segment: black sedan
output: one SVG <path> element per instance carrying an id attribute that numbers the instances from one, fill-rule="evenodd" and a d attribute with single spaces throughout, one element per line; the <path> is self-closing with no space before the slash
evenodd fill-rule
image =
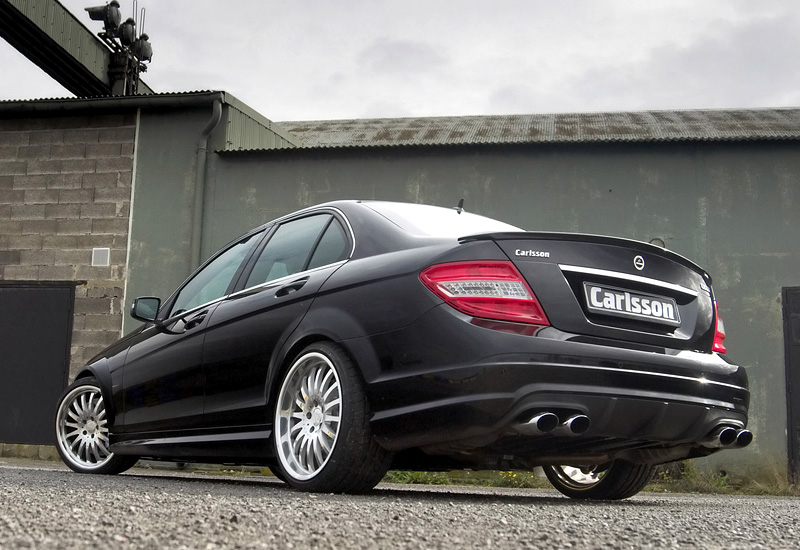
<path id="1" fill-rule="evenodd" d="M 119 474 L 140 458 L 267 465 L 291 487 L 316 492 L 365 492 L 375 486 L 388 470 L 518 469 L 542 466 L 556 489 L 573 498 L 627 498 L 644 488 L 656 465 L 750 444 L 752 433 L 746 430 L 749 396 L 746 372 L 722 358 L 724 333 L 708 273 L 687 259 L 655 245 L 612 237 L 528 231 L 454 208 L 371 201 L 337 201 L 304 210 L 258 227 L 216 253 L 166 300 L 146 296 L 133 301 L 131 316 L 146 323 L 90 361 L 62 395 L 55 420 L 59 454 L 70 468 L 83 473 Z"/>

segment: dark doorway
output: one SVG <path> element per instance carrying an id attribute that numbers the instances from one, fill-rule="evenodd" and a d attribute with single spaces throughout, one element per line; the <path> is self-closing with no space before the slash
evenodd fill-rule
<path id="1" fill-rule="evenodd" d="M 792 482 L 800 482 L 800 287 L 784 288 L 782 292 L 787 390 L 787 427 L 789 462 L 789 475 Z"/>
<path id="2" fill-rule="evenodd" d="M 75 289 L 73 283 L 22 283 L 0 282 L 0 385 L 0 401 L 3 410 L 0 426 L 0 443 L 55 445 L 53 422 L 57 398 L 67 384 L 68 376 Z"/>

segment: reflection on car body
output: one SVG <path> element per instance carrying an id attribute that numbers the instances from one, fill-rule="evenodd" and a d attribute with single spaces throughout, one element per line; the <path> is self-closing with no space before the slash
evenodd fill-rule
<path id="1" fill-rule="evenodd" d="M 563 493 L 576 498 L 626 498 L 644 488 L 656 464 L 701 456 L 751 443 L 752 435 L 746 428 L 749 394 L 745 370 L 722 359 L 724 333 L 708 273 L 690 261 L 661 247 L 619 238 L 562 233 L 530 232 L 458 209 L 373 201 L 336 201 L 301 211 L 258 227 L 215 254 L 166 300 L 145 296 L 134 301 L 131 314 L 145 324 L 91 360 L 61 397 L 56 422 L 59 453 L 78 472 L 118 473 L 141 458 L 268 465 L 291 486 L 308 491 L 361 492 L 371 489 L 389 468 L 425 470 L 457 468 L 494 469 L 544 467 L 549 479 Z"/>

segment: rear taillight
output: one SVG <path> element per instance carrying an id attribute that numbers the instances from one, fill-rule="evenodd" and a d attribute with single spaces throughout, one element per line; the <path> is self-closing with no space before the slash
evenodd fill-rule
<path id="1" fill-rule="evenodd" d="M 715 301 L 715 316 L 716 320 L 714 342 L 713 340 L 712 350 L 716 352 L 722 353 L 726 353 L 726 349 L 723 342 L 726 337 L 725 333 L 724 324 L 718 313 L 718 309 Z"/>
<path id="2" fill-rule="evenodd" d="M 465 314 L 480 318 L 543 325 L 549 325 L 547 318 L 535 296 L 513 263 L 506 261 L 474 261 L 472 262 L 458 262 L 434 265 L 422 271 L 420 278 L 427 287 L 451 306 Z"/>

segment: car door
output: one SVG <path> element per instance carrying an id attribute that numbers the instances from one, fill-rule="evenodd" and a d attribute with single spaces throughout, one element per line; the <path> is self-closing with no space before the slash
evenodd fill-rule
<path id="1" fill-rule="evenodd" d="M 162 308 L 158 318 L 163 320 L 159 326 L 149 326 L 127 353 L 122 378 L 123 393 L 122 410 L 117 423 L 121 432 L 148 432 L 166 430 L 177 430 L 196 427 L 201 420 L 205 395 L 205 379 L 202 368 L 202 356 L 203 344 L 211 316 L 223 297 L 229 293 L 264 233 L 262 231 L 248 236 L 231 245 L 219 253 L 189 279 Z"/>
<path id="2" fill-rule="evenodd" d="M 207 385 L 204 425 L 211 427 L 262 426 L 267 422 L 265 385 L 271 358 L 297 326 L 324 282 L 349 256 L 352 250 L 352 239 L 343 222 L 330 212 L 308 215 L 282 222 L 261 249 L 255 255 L 239 286 L 240 290 L 222 301 L 213 313 L 204 348 L 204 371 Z"/>

